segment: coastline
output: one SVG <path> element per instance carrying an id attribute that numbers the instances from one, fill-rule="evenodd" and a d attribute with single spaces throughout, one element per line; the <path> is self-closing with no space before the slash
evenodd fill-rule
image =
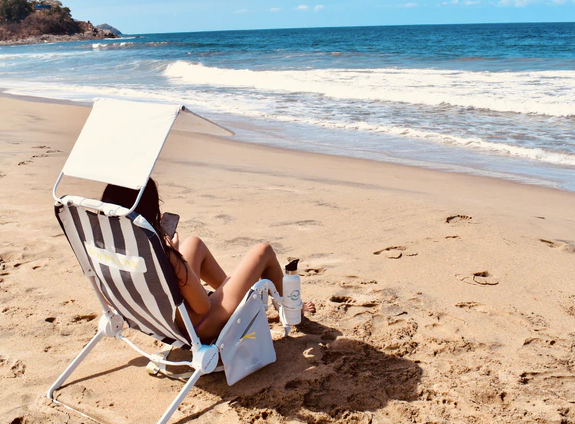
<path id="1" fill-rule="evenodd" d="M 96 97 L 179 102 L 237 129 L 238 138 L 249 142 L 297 149 L 499 178 L 575 192 L 575 157 L 572 136 L 575 124 L 573 99 L 568 95 L 575 80 L 571 55 L 563 58 L 561 36 L 573 37 L 574 24 L 531 24 L 526 26 L 506 24 L 499 26 L 467 26 L 466 37 L 458 37 L 458 30 L 445 26 L 436 30 L 417 28 L 417 38 L 410 37 L 407 29 L 361 28 L 302 30 L 306 38 L 318 41 L 319 51 L 294 43 L 298 36 L 295 30 L 272 30 L 261 39 L 257 30 L 234 34 L 218 33 L 142 34 L 123 39 L 1 48 L 3 86 L 9 93 L 87 101 Z M 454 39 L 453 51 L 446 57 L 439 40 Z M 321 40 L 338 40 L 340 53 L 333 55 L 335 47 Z M 546 49 L 546 33 L 557 48 Z M 386 51 L 393 52 L 383 63 L 378 57 Z M 370 53 L 356 57 L 357 50 L 367 49 Z M 508 43 L 524 46 L 517 53 Z M 46 78 L 33 70 L 42 67 Z M 479 43 L 489 38 L 493 46 Z M 245 49 L 236 49 L 238 41 Z M 403 47 L 394 51 L 394 43 Z M 369 40 L 379 40 L 372 47 Z"/>
<path id="2" fill-rule="evenodd" d="M 460 179 L 466 177 L 493 180 L 498 182 L 511 184 L 510 187 L 517 186 L 537 187 L 546 190 L 554 190 L 570 194 L 575 193 L 565 188 L 545 186 L 534 183 L 529 183 L 519 180 L 512 180 L 508 178 L 459 171 L 450 169 L 446 164 L 434 164 L 435 168 L 423 165 L 419 166 L 388 161 L 321 152 L 308 151 L 295 148 L 283 147 L 279 145 L 264 144 L 255 142 L 249 140 L 249 135 L 242 137 L 235 136 L 226 140 L 233 140 L 232 143 L 241 143 L 257 149 L 268 149 L 299 154 L 304 156 L 309 155 L 312 157 L 329 157 L 335 160 L 341 159 L 348 160 L 352 163 L 359 161 L 358 163 L 370 163 L 374 165 L 381 164 L 392 169 L 396 167 L 402 172 L 409 173 L 419 171 L 424 173 L 429 172 L 430 176 L 435 174 L 446 175 L 456 174 Z M 6 92 L 8 89 L 0 88 L 0 99 L 5 98 L 20 101 L 44 104 L 55 104 L 91 108 L 93 102 L 52 98 L 18 94 L 13 94 Z M 260 129 L 252 125 L 241 122 L 241 129 L 249 134 Z M 421 175 L 421 182 L 426 181 L 425 175 Z M 202 115 L 209 116 L 207 113 L 197 112 Z M 273 135 L 268 135 L 268 137 L 273 137 Z M 221 142 L 226 139 L 220 139 Z"/>
<path id="3" fill-rule="evenodd" d="M 572 420 L 572 371 L 566 359 L 572 357 L 575 317 L 575 243 L 575 193 L 490 178 L 438 171 L 366 160 L 288 150 L 205 136 L 194 137 L 173 131 L 154 171 L 167 210 L 181 213 L 180 231 L 184 235 L 199 235 L 229 270 L 256 241 L 270 241 L 281 260 L 297 254 L 302 259 L 303 294 L 318 305 L 318 313 L 308 317 L 290 340 L 275 341 L 279 361 L 229 388 L 220 375 L 204 377 L 185 401 L 176 418 L 181 423 L 195 417 L 198 423 L 274 421 L 377 422 L 431 421 L 499 422 Z M 44 401 L 44 392 L 95 331 L 99 311 L 96 302 L 52 213 L 51 189 L 89 112 L 88 107 L 56 103 L 32 102 L 0 96 L 1 125 L 0 192 L 4 200 L 0 212 L 3 309 L 0 318 L 0 373 L 5 390 L 0 396 L 2 421 L 62 422 L 67 412 Z M 143 359 L 111 340 L 93 353 L 58 396 L 109 422 L 153 422 L 182 384 L 147 376 Z M 72 181 L 63 184 L 61 192 L 96 194 L 102 186 Z M 82 423 L 82 417 L 69 413 L 69 423 Z M 154 349 L 154 344 L 142 338 L 144 345 Z"/>

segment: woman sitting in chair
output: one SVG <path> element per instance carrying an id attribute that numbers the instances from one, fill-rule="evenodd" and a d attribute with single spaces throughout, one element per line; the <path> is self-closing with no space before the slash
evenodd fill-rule
<path id="1" fill-rule="evenodd" d="M 159 206 L 160 202 L 156 182 L 150 178 L 135 211 L 144 217 L 155 229 L 159 235 L 179 283 L 179 287 L 196 332 L 202 341 L 210 341 L 216 338 L 252 285 L 262 278 L 271 280 L 281 296 L 283 295 L 282 286 L 283 273 L 272 247 L 266 243 L 261 243 L 252 247 L 228 277 L 202 240 L 194 236 L 187 238 L 180 244 L 177 231 L 172 239 L 166 235 L 160 225 L 161 214 Z M 113 185 L 107 185 L 101 200 L 106 203 L 110 203 L 130 208 L 135 201 L 139 191 Z M 302 311 L 315 312 L 315 305 L 311 302 L 304 302 Z M 208 294 L 199 280 L 204 281 L 216 291 Z M 185 328 L 179 316 L 179 328 Z"/>

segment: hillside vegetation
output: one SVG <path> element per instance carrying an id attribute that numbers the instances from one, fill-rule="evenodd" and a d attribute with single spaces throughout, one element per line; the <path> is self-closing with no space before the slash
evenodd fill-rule
<path id="1" fill-rule="evenodd" d="M 33 1 L 27 0 L 0 0 L 0 41 L 17 41 L 45 36 L 78 36 L 73 39 L 94 39 L 110 37 L 116 37 L 110 31 L 102 30 L 95 27 L 89 22 L 77 21 L 72 18 L 71 11 L 68 7 L 64 7 L 60 1 L 54 0 Z M 45 9 L 36 10 L 40 7 Z"/>

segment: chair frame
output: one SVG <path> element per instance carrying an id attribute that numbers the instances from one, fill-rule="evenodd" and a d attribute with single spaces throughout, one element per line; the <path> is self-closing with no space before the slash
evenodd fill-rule
<path id="1" fill-rule="evenodd" d="M 54 398 L 54 392 L 60 388 L 92 350 L 104 337 L 115 338 L 124 342 L 138 353 L 150 360 L 147 369 L 150 374 L 156 374 L 160 371 L 164 371 L 166 366 L 186 366 L 193 370 L 182 388 L 160 418 L 157 424 L 166 424 L 180 404 L 202 375 L 223 370 L 223 366 L 217 366 L 220 353 L 217 341 L 208 345 L 202 344 L 193 327 L 191 320 L 183 303 L 177 307 L 186 327 L 191 342 L 189 347 L 192 353 L 192 360 L 175 362 L 166 360 L 163 351 L 159 354 L 149 354 L 137 346 L 122 334 L 124 327 L 125 320 L 106 300 L 98 286 L 96 276 L 86 274 L 95 293 L 103 309 L 103 313 L 99 320 L 97 333 L 68 366 L 52 385 L 47 392 L 48 399 L 97 422 L 100 421 Z M 266 279 L 262 279 L 252 286 L 248 293 L 253 296 L 259 296 L 266 310 L 268 309 L 268 299 L 271 294 L 273 303 L 277 307 L 284 330 L 284 337 L 288 335 L 290 330 L 281 311 L 283 300 L 272 281 Z M 108 216 L 121 216 L 126 215 L 127 208 L 118 207 L 95 200 L 74 196 L 65 196 L 56 202 L 56 207 L 69 204 L 102 213 Z M 235 320 L 241 309 L 237 308 L 232 315 L 222 330 L 222 334 L 226 332 L 228 328 Z M 173 376 L 180 379 L 187 377 L 190 373 Z"/>

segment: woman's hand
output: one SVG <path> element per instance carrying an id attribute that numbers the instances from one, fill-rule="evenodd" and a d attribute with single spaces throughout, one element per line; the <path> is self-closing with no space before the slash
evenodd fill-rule
<path id="1" fill-rule="evenodd" d="M 173 248 L 179 251 L 179 237 L 178 232 L 175 232 L 173 237 L 171 241 Z"/>

